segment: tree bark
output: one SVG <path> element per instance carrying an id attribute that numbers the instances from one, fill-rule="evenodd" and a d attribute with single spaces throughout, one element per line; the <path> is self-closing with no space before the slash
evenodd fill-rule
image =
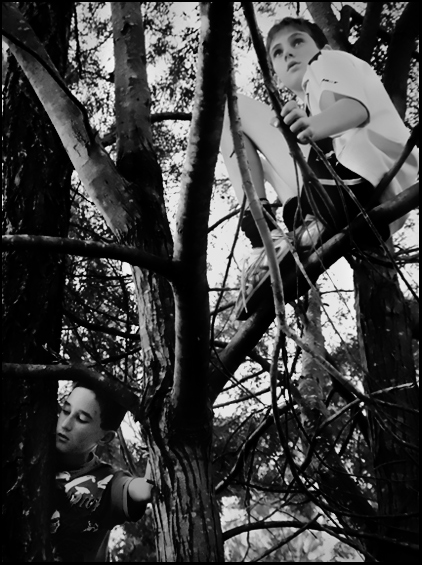
<path id="1" fill-rule="evenodd" d="M 342 29 L 341 24 L 336 18 L 331 7 L 331 3 L 327 2 L 306 2 L 308 8 L 311 15 L 315 22 L 321 29 L 324 33 L 329 43 L 332 48 L 346 51 L 350 51 L 351 49 L 347 36 L 344 30 Z"/>
<path id="2" fill-rule="evenodd" d="M 376 397 L 384 403 L 376 402 L 373 409 L 369 412 L 374 470 L 377 481 L 378 512 L 382 517 L 379 522 L 379 533 L 389 539 L 411 544 L 418 541 L 418 509 L 419 477 L 417 453 L 419 438 L 418 397 L 412 347 L 411 325 L 405 300 L 399 286 L 396 271 L 360 259 L 356 264 L 354 272 L 357 317 L 361 356 L 368 375 L 365 385 L 368 392 L 373 393 L 387 388 L 410 383 L 415 387 L 383 393 Z M 419 559 L 413 549 L 408 550 L 388 543 L 382 543 L 377 548 L 376 556 L 379 561 L 395 562 L 399 559 L 406 562 L 413 562 Z"/>
<path id="3" fill-rule="evenodd" d="M 419 2 L 408 2 L 394 29 L 388 49 L 386 63 L 384 71 L 383 82 L 385 87 L 401 117 L 404 119 L 407 105 L 407 87 L 412 56 L 416 47 L 416 43 L 419 33 Z"/>
<path id="4" fill-rule="evenodd" d="M 195 434 L 191 429 L 183 430 L 179 426 L 172 430 L 164 429 L 167 425 L 163 419 L 161 428 L 165 433 L 161 434 L 163 439 L 158 456 L 152 455 L 152 466 L 162 471 L 153 509 L 157 535 L 157 562 L 224 562 L 224 556 L 221 526 L 212 477 L 211 461 L 211 429 L 209 424 L 201 429 L 197 429 Z"/>
<path id="5" fill-rule="evenodd" d="M 51 438 L 56 426 L 57 381 L 37 381 L 18 379 L 3 379 L 2 386 L 3 461 L 2 465 L 3 489 L 3 560 L 10 562 L 52 561 L 53 557 L 49 534 L 54 488 L 54 443 Z M 56 133 L 15 60 L 10 58 L 4 93 L 4 162 L 2 233 L 10 235 L 18 233 L 67 237 L 70 209 L 70 179 L 72 167 Z M 58 352 L 60 348 L 63 291 L 65 268 L 64 257 L 42 251 L 12 250 L 2 255 L 3 284 L 2 289 L 2 360 L 16 363 L 49 363 L 52 358 L 48 348 Z M 73 2 L 27 2 L 21 4 L 22 9 L 59 69 L 65 72 Z"/>
<path id="6" fill-rule="evenodd" d="M 353 46 L 353 53 L 358 57 L 368 62 L 369 64 L 378 39 L 378 34 L 384 2 L 368 2 L 362 24 L 359 38 Z"/>

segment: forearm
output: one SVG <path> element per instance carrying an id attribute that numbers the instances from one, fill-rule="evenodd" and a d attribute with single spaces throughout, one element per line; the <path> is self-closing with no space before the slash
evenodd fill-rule
<path id="1" fill-rule="evenodd" d="M 149 483 L 143 478 L 134 478 L 130 483 L 128 489 L 128 494 L 133 502 L 144 502 L 146 503 L 150 501 L 152 497 L 151 495 L 153 486 Z"/>
<path id="2" fill-rule="evenodd" d="M 310 125 L 313 132 L 312 140 L 316 141 L 340 134 L 345 131 L 358 127 L 366 122 L 368 118 L 368 114 L 367 110 L 359 101 L 349 98 L 342 98 L 324 110 L 319 114 L 314 115 L 309 118 Z"/>
<path id="3" fill-rule="evenodd" d="M 144 502 L 146 503 L 150 501 L 152 497 L 153 484 L 147 481 L 151 480 L 151 469 L 149 461 L 147 463 L 145 474 L 143 478 L 136 478 L 131 481 L 128 488 L 128 494 L 131 499 L 135 502 Z"/>

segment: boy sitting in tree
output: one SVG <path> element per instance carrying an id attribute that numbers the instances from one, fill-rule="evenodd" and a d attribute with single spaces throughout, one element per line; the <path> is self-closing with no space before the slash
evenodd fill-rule
<path id="1" fill-rule="evenodd" d="M 148 464 L 144 478 L 135 478 L 123 471 L 115 471 L 110 465 L 103 462 L 95 455 L 96 445 L 109 443 L 114 438 L 126 411 L 119 405 L 94 387 L 76 384 L 63 404 L 58 420 L 56 432 L 57 464 L 55 509 L 51 519 L 51 529 L 58 560 L 70 562 L 107 562 L 107 548 L 110 531 L 116 525 L 129 521 L 136 521 L 141 518 L 151 497 L 152 483 Z"/>
<path id="2" fill-rule="evenodd" d="M 281 115 L 301 144 L 309 165 L 319 179 L 324 189 L 325 196 L 310 192 L 305 186 L 299 194 L 296 172 L 286 141 L 274 121 L 274 115 L 267 106 L 241 95 L 238 101 L 248 160 L 255 189 L 263 204 L 279 263 L 288 255 L 290 244 L 277 226 L 274 215 L 266 198 L 265 179 L 272 184 L 283 206 L 283 219 L 289 231 L 294 231 L 293 241 L 298 251 L 311 250 L 320 242 L 322 234 L 333 233 L 345 227 L 359 212 L 361 207 L 378 205 L 373 200 L 374 188 L 399 158 L 409 137 L 408 132 L 379 78 L 367 63 L 346 52 L 331 50 L 323 33 L 317 25 L 302 18 L 285 18 L 272 27 L 267 37 L 267 51 L 278 80 L 302 101 L 301 106 L 293 99 L 284 105 Z M 249 316 L 248 304 L 256 292 L 269 278 L 269 271 L 262 240 L 249 210 L 246 209 L 241 227 L 253 246 L 246 270 L 246 287 L 239 297 L 235 308 L 237 319 L 245 319 Z M 418 162 L 417 151 L 413 150 L 399 172 L 380 197 L 380 202 L 386 201 L 409 187 L 416 181 Z M 229 122 L 226 116 L 222 136 L 221 151 L 239 202 L 243 200 L 242 180 L 234 152 Z M 309 140 L 314 141 L 346 187 L 345 189 L 337 183 L 315 149 L 309 146 Z M 385 228 L 381 236 L 385 240 L 405 223 L 404 218 Z"/>

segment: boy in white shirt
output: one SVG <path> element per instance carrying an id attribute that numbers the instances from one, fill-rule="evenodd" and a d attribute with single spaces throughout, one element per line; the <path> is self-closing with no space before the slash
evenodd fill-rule
<path id="1" fill-rule="evenodd" d="M 324 35 L 317 25 L 301 18 L 285 18 L 270 30 L 267 40 L 267 51 L 279 81 L 301 100 L 304 106 L 293 100 L 284 105 L 281 113 L 285 122 L 303 146 L 309 164 L 323 185 L 328 202 L 318 194 L 306 190 L 298 191 L 293 162 L 286 143 L 280 131 L 274 128 L 274 115 L 265 105 L 239 95 L 239 108 L 254 187 L 266 210 L 271 211 L 266 199 L 264 179 L 271 183 L 284 207 L 283 218 L 289 230 L 296 230 L 294 241 L 298 250 L 311 249 L 320 242 L 322 233 L 338 231 L 347 225 L 359 212 L 359 207 L 349 193 L 336 183 L 314 149 L 309 149 L 309 140 L 316 143 L 340 178 L 363 207 L 373 203 L 374 188 L 401 155 L 409 134 L 379 78 L 368 64 L 348 53 L 330 50 Z M 270 276 L 260 235 L 247 209 L 242 226 L 253 247 L 250 263 L 246 273 L 246 295 L 239 296 L 236 311 L 238 319 L 248 318 L 247 305 L 252 296 Z M 378 200 L 384 202 L 412 185 L 417 177 L 418 157 L 415 149 Z M 221 147 L 229 175 L 239 200 L 243 199 L 242 184 L 226 118 Z M 268 221 L 280 263 L 288 253 L 289 245 L 268 216 Z M 404 217 L 380 233 L 385 240 L 404 224 Z"/>

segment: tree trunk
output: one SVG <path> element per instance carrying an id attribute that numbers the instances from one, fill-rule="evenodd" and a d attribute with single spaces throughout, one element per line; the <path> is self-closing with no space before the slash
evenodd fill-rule
<path id="1" fill-rule="evenodd" d="M 399 286 L 395 270 L 359 259 L 355 268 L 356 306 L 361 356 L 367 371 L 366 387 L 369 394 L 392 387 L 408 386 L 385 392 L 376 396 L 377 401 L 369 412 L 374 470 L 377 483 L 378 512 L 380 516 L 378 533 L 389 539 L 412 545 L 418 543 L 418 509 L 419 477 L 417 453 L 419 438 L 418 399 L 415 370 L 412 349 L 412 333 L 405 300 Z M 383 542 L 377 549 L 376 556 L 379 561 L 394 562 L 412 562 L 418 560 L 417 553 L 410 546 L 408 550 Z"/>
<path id="2" fill-rule="evenodd" d="M 10 562 L 52 561 L 49 532 L 54 482 L 54 443 L 52 439 L 57 417 L 57 382 L 31 382 L 19 379 L 4 379 L 3 384 L 3 450 L 3 560 Z M 60 141 L 42 107 L 15 60 L 10 58 L 4 93 L 4 172 L 2 233 L 11 235 L 18 233 L 66 237 L 68 228 L 70 205 L 70 179 L 72 167 Z M 55 254 L 19 250 L 4 253 L 2 258 L 3 280 L 2 293 L 3 315 L 2 348 L 3 361 L 18 363 L 50 363 L 54 357 L 47 350 L 60 351 L 62 299 L 66 261 Z M 23 11 L 60 70 L 65 72 L 73 2 L 28 2 L 21 5 Z"/>
<path id="3" fill-rule="evenodd" d="M 154 517 L 157 528 L 157 562 L 224 562 L 223 544 L 220 519 L 215 497 L 210 460 L 211 446 L 211 425 L 207 429 L 198 429 L 196 434 L 190 430 L 183 431 L 179 427 L 171 433 L 163 428 L 161 436 L 165 440 L 161 442 L 159 451 L 155 448 L 152 458 L 154 467 L 163 471 L 159 481 L 160 489 L 155 498 Z"/>

